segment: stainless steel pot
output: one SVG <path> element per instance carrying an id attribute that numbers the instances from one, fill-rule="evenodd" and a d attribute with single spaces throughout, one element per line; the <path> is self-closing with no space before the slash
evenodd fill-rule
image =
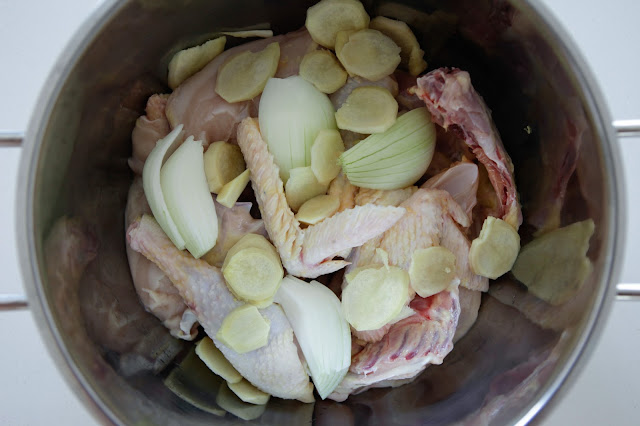
<path id="1" fill-rule="evenodd" d="M 235 421 L 199 411 L 167 390 L 162 380 L 174 366 L 170 356 L 179 350 L 153 318 L 143 313 L 134 295 L 124 249 L 123 210 L 131 177 L 126 161 L 130 153 L 130 133 L 148 95 L 164 90 L 166 62 L 171 52 L 221 31 L 269 24 L 276 34 L 301 27 L 308 2 L 242 0 L 234 2 L 195 0 L 171 1 L 106 1 L 81 28 L 55 67 L 25 136 L 17 210 L 20 257 L 30 305 L 52 354 L 71 385 L 104 423 L 225 424 Z M 414 383 L 392 390 L 373 390 L 349 399 L 345 404 L 320 402 L 311 411 L 297 403 L 273 401 L 258 423 L 295 424 L 314 419 L 317 423 L 438 424 L 461 422 L 527 423 L 549 405 L 565 383 L 575 375 L 600 332 L 614 294 L 623 236 L 625 207 L 614 127 L 593 79 L 572 43 L 545 9 L 533 1 L 468 0 L 450 1 L 429 0 L 396 2 L 364 2 L 372 16 L 381 13 L 408 21 L 421 39 L 431 66 L 452 65 L 469 70 L 475 85 L 487 101 L 513 161 L 526 217 L 550 218 L 547 208 L 562 174 L 555 168 L 578 155 L 577 172 L 566 173 L 567 194 L 563 207 L 555 212 L 562 224 L 589 217 L 597 223 L 589 254 L 595 270 L 574 304 L 552 314 L 570 313 L 571 319 L 540 326 L 526 318 L 526 309 L 516 303 L 523 294 L 514 292 L 513 303 L 519 310 L 485 295 L 478 322 L 440 367 L 431 367 Z M 130 335 L 115 342 L 101 327 L 111 313 L 130 325 Z M 580 138 L 580 149 L 561 148 L 567 128 Z M 615 125 L 622 134 L 638 133 L 638 123 L 630 122 Z M 618 287 L 619 294 L 638 294 L 637 286 Z M 79 226 L 60 226 L 63 217 L 73 217 Z M 25 305 L 19 298 L 5 300 L 13 306 Z M 580 185 L 590 185 L 591 193 L 586 197 Z M 85 263 L 73 257 L 90 254 Z M 50 242 L 57 234 L 61 246 Z M 14 144 L 20 137 L 4 137 Z M 523 227 L 525 238 L 532 228 Z"/>

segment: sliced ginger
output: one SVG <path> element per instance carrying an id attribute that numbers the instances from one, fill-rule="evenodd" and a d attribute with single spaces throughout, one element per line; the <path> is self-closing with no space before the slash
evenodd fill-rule
<path id="1" fill-rule="evenodd" d="M 217 202 L 228 208 L 232 208 L 244 190 L 250 180 L 250 171 L 247 169 L 222 187 L 216 199 Z"/>
<path id="2" fill-rule="evenodd" d="M 380 267 L 366 267 L 355 271 L 345 276 L 348 284 L 342 293 L 342 306 L 345 317 L 352 327 L 358 331 L 375 330 L 395 319 L 401 312 L 408 300 L 409 276 L 406 271 L 394 266 L 382 266 Z"/>
<path id="3" fill-rule="evenodd" d="M 350 35 L 358 31 L 354 30 L 346 30 L 344 31 L 339 31 L 336 35 L 336 41 L 334 50 L 337 56 L 339 53 L 342 49 L 342 48 L 349 40 Z"/>
<path id="4" fill-rule="evenodd" d="M 267 403 L 270 397 L 270 395 L 260 390 L 254 386 L 248 381 L 245 379 L 241 379 L 243 380 L 233 383 L 227 383 L 229 389 L 233 391 L 241 400 L 247 403 L 258 405 L 263 405 Z"/>
<path id="5" fill-rule="evenodd" d="M 324 50 L 316 50 L 306 54 L 303 58 L 300 65 L 299 75 L 303 78 L 311 83 L 319 90 L 324 93 L 329 94 L 333 93 L 346 84 L 347 74 L 340 64 L 335 56 L 330 51 Z"/>
<path id="6" fill-rule="evenodd" d="M 274 76 L 276 72 L 280 56 L 280 48 L 278 42 L 270 43 L 264 50 L 257 52 L 245 51 L 237 54 L 230 58 L 222 65 L 218 71 L 215 90 L 225 101 L 231 103 L 249 100 L 254 98 L 262 92 L 268 80 Z"/>
<path id="7" fill-rule="evenodd" d="M 222 267 L 222 272 L 230 290 L 237 297 L 264 307 L 276 292 L 284 275 L 280 258 L 275 248 L 265 237 L 255 234 L 247 234 L 236 243 L 228 253 Z"/>
<path id="8" fill-rule="evenodd" d="M 292 210 L 297 211 L 307 201 L 319 195 L 326 194 L 328 187 L 328 183 L 320 183 L 313 172 L 311 166 L 294 168 L 290 170 L 290 176 L 285 185 L 285 193 L 287 201 Z"/>
<path id="9" fill-rule="evenodd" d="M 328 48 L 334 48 L 336 41 L 336 35 L 339 31 L 350 30 L 358 30 L 367 28 L 370 19 L 361 2 L 357 0 L 323 0 L 318 3 L 307 10 L 307 16 L 305 25 L 311 36 L 316 43 Z"/>
<path id="10" fill-rule="evenodd" d="M 170 88 L 174 89 L 179 86 L 182 82 L 202 69 L 208 63 L 221 53 L 224 49 L 226 41 L 226 37 L 219 37 L 208 41 L 201 45 L 182 50 L 176 53 L 172 58 L 168 66 L 168 84 Z"/>
<path id="11" fill-rule="evenodd" d="M 337 195 L 319 195 L 305 202 L 299 209 L 295 217 L 299 222 L 311 225 L 318 223 L 327 218 L 330 217 L 337 212 L 340 206 L 340 201 Z"/>
<path id="12" fill-rule="evenodd" d="M 209 369 L 198 357 L 193 347 L 182 360 L 177 364 L 177 368 L 172 368 L 168 375 L 163 381 L 164 385 L 179 397 L 196 407 L 206 412 L 219 416 L 224 417 L 226 413 L 213 399 L 212 396 L 216 395 L 220 386 L 225 384 L 224 380 Z"/>
<path id="13" fill-rule="evenodd" d="M 401 48 L 389 37 L 378 31 L 370 29 L 364 29 L 348 35 L 348 40 L 337 53 L 338 58 L 344 67 L 350 74 L 359 76 L 372 81 L 377 81 L 393 73 L 401 60 L 400 56 Z"/>
<path id="14" fill-rule="evenodd" d="M 400 55 L 401 59 L 401 64 L 408 70 L 411 75 L 416 76 L 425 70 L 428 64 L 423 60 L 424 54 L 415 36 L 407 24 L 404 22 L 379 16 L 371 20 L 369 28 L 379 31 L 392 39 L 401 49 Z"/>
<path id="15" fill-rule="evenodd" d="M 506 222 L 501 219 L 490 216 L 485 219 L 479 236 L 472 242 L 469 254 L 469 260 L 471 268 L 475 274 L 495 279 L 509 271 L 512 267 L 518 255 L 520 247 L 520 237 L 514 228 Z"/>
<path id="16" fill-rule="evenodd" d="M 222 383 L 219 388 L 216 397 L 216 404 L 225 410 L 243 420 L 248 421 L 254 420 L 260 417 L 266 411 L 266 405 L 257 405 L 244 402 L 235 394 L 231 391 L 229 387 L 226 383 Z"/>
<path id="17" fill-rule="evenodd" d="M 446 289 L 455 279 L 455 273 L 456 259 L 454 254 L 449 250 L 440 246 L 428 247 L 430 248 L 416 250 L 413 254 L 409 272 L 411 286 L 419 296 L 425 298 L 438 293 Z"/>
<path id="18" fill-rule="evenodd" d="M 243 172 L 246 167 L 240 148 L 236 145 L 221 141 L 211 143 L 204 155 L 205 174 L 208 182 L 209 188 L 212 193 L 218 194 L 224 185 L 231 181 Z"/>
<path id="19" fill-rule="evenodd" d="M 396 121 L 398 110 L 398 104 L 391 93 L 385 88 L 374 86 L 366 86 L 356 88 L 351 92 L 343 104 L 336 113 L 336 121 L 338 128 L 364 134 L 371 134 L 384 132 L 392 126 Z"/>
<path id="20" fill-rule="evenodd" d="M 339 173 L 341 169 L 338 159 L 345 149 L 340 132 L 334 129 L 323 129 L 318 134 L 311 148 L 310 154 L 311 160 L 311 168 L 318 181 L 322 184 L 329 184 Z"/>
<path id="21" fill-rule="evenodd" d="M 195 351 L 199 358 L 206 364 L 209 369 L 229 383 L 235 383 L 239 382 L 243 379 L 241 375 L 224 356 L 220 350 L 216 347 L 211 338 L 206 337 L 197 343 Z"/>
<path id="22" fill-rule="evenodd" d="M 529 292 L 541 299 L 553 305 L 563 304 L 575 296 L 592 270 L 592 263 L 586 255 L 589 247 L 589 241 L 594 231 L 595 226 L 593 221 L 589 219 L 560 228 L 538 237 L 523 247 L 513 267 L 512 271 L 515 277 L 528 287 Z"/>
<path id="23" fill-rule="evenodd" d="M 248 304 L 236 308 L 225 317 L 219 330 L 215 337 L 231 349 L 240 354 L 252 351 L 261 348 L 267 344 L 270 327 L 268 320 L 263 317 L 255 306 Z"/>

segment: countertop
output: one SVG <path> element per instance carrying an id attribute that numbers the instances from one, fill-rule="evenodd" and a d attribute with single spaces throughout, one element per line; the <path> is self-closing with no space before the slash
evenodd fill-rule
<path id="1" fill-rule="evenodd" d="M 0 66 L 0 130 L 24 130 L 38 95 L 55 60 L 81 23 L 99 2 L 95 0 L 0 0 L 0 53 L 3 60 Z M 599 425 L 604 424 L 627 425 L 638 424 L 640 416 L 640 302 L 616 301 L 603 334 L 585 369 L 573 385 L 569 393 L 544 421 L 545 425 L 563 425 L 570 424 Z M 35 323 L 28 311 L 0 313 L 0 339 L 3 343 L 0 353 L 0 425 L 37 425 L 44 424 L 91 425 L 97 422 L 73 394 L 57 371 L 36 329 Z M 638 82 L 640 30 L 637 19 L 640 14 L 640 3 L 636 0 L 611 0 L 607 2 L 572 0 L 544 0 L 577 43 L 597 78 L 615 119 L 640 118 L 640 86 Z M 20 150 L 4 149 L 0 156 L 0 171 L 3 183 L 0 188 L 0 268 L 3 272 L 0 292 L 22 293 L 21 277 L 18 265 L 14 229 L 14 205 Z M 640 180 L 640 169 L 633 160 L 640 157 L 640 139 L 620 140 L 627 187 L 628 219 L 625 256 L 620 282 L 640 282 L 640 222 L 634 220 L 640 208 L 640 193 L 635 186 Z"/>

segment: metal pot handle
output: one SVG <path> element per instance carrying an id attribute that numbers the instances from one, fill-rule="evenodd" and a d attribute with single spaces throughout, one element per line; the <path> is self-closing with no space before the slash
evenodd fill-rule
<path id="1" fill-rule="evenodd" d="M 640 137 L 640 120 L 616 120 L 613 124 L 619 138 L 630 137 Z M 25 295 L 15 294 L 0 294 L 0 311 L 4 311 L 28 308 L 28 302 Z M 617 298 L 623 300 L 640 299 L 640 283 L 619 283 L 617 286 Z M 20 147 L 25 134 L 18 132 L 0 132 L 0 148 L 13 147 Z"/>

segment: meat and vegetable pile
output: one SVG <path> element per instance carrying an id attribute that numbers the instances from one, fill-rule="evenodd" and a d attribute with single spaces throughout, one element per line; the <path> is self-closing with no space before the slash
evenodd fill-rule
<path id="1" fill-rule="evenodd" d="M 168 83 L 173 93 L 152 95 L 133 132 L 133 154 L 129 164 L 138 177 L 132 182 L 127 209 L 127 250 L 135 286 L 145 308 L 158 317 L 177 339 L 194 340 L 201 325 L 207 336 L 198 343 L 196 352 L 209 368 L 228 382 L 218 396 L 220 406 L 233 411 L 229 389 L 245 402 L 263 407 L 271 396 L 314 402 L 314 387 L 321 399 L 345 400 L 349 395 L 374 387 L 397 386 L 410 381 L 431 364 L 439 364 L 474 323 L 483 293 L 489 289 L 489 281 L 511 271 L 538 297 L 551 303 L 564 300 L 576 291 L 591 266 L 585 255 L 593 223 L 558 230 L 583 243 L 553 256 L 582 265 L 582 277 L 561 277 L 562 283 L 531 276 L 533 262 L 553 263 L 545 249 L 567 235 L 547 234 L 520 251 L 519 228 L 522 216 L 511 162 L 482 97 L 474 90 L 468 73 L 458 69 L 435 69 L 428 73 L 423 51 L 408 24 L 381 16 L 371 19 L 358 0 L 323 0 L 308 9 L 305 29 L 275 37 L 268 31 L 228 34 L 175 54 L 169 65 Z M 224 50 L 227 37 L 265 37 Z"/>

